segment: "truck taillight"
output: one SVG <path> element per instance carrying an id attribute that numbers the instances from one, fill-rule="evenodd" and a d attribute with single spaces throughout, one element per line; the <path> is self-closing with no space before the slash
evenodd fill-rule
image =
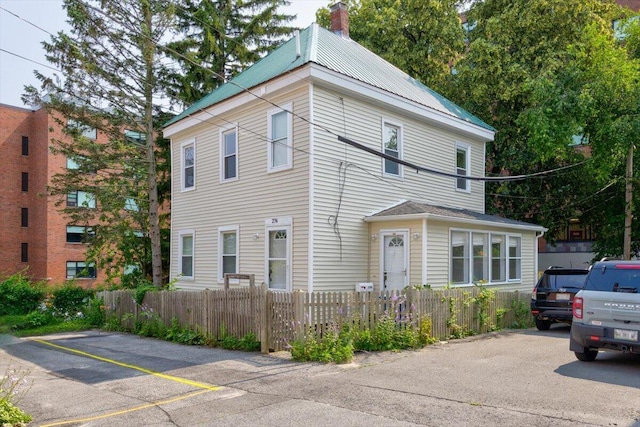
<path id="1" fill-rule="evenodd" d="M 575 297 L 573 301 L 572 312 L 573 312 L 573 316 L 578 319 L 582 319 L 583 317 L 583 298 L 581 297 Z"/>

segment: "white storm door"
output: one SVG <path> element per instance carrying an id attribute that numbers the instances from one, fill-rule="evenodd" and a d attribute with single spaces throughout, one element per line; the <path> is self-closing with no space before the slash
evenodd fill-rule
<path id="1" fill-rule="evenodd" d="M 383 274 L 383 285 L 382 290 L 401 290 L 407 285 L 407 270 L 408 248 L 408 232 L 397 232 L 392 234 L 383 234 L 382 244 L 383 244 L 382 256 Z"/>
<path id="2" fill-rule="evenodd" d="M 266 278 L 269 289 L 278 290 L 291 290 L 291 284 L 290 260 L 291 252 L 291 226 L 287 226 L 267 227 L 266 231 L 267 241 Z"/>

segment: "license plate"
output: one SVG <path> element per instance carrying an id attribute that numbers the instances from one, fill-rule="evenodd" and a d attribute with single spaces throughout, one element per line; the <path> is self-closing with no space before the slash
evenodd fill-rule
<path id="1" fill-rule="evenodd" d="M 614 329 L 614 338 L 617 339 L 637 342 L 638 340 L 638 331 L 634 331 L 621 329 Z"/>
<path id="2" fill-rule="evenodd" d="M 558 293 L 555 295 L 555 299 L 558 301 L 569 301 L 570 299 L 570 294 L 568 293 Z"/>

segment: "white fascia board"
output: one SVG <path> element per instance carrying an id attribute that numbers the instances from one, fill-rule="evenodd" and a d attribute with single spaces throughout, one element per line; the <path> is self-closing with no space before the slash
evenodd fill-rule
<path id="1" fill-rule="evenodd" d="M 289 90 L 293 87 L 298 87 L 296 84 L 309 77 L 309 67 L 302 67 L 289 73 L 285 74 L 242 92 L 232 97 L 194 113 L 167 127 L 163 131 L 164 137 L 170 137 L 180 132 L 207 121 L 213 119 L 234 109 L 242 106 L 250 102 L 258 100 L 264 102 L 260 98 L 285 89 Z"/>
<path id="2" fill-rule="evenodd" d="M 479 138 L 486 142 L 494 140 L 495 132 L 477 125 L 465 121 L 397 95 L 388 92 L 371 85 L 343 75 L 316 64 L 311 64 L 311 77 L 312 81 L 322 86 L 323 83 L 332 89 L 343 92 L 348 91 L 362 98 L 367 98 L 390 105 L 394 107 L 441 125 Z"/>
<path id="3" fill-rule="evenodd" d="M 446 222 L 481 226 L 488 227 L 498 227 L 508 229 L 546 232 L 548 229 L 544 227 L 536 225 L 518 224 L 508 224 L 490 221 L 452 217 L 441 215 L 423 213 L 419 214 L 414 214 L 374 217 L 365 217 L 364 222 L 380 222 L 399 221 L 420 220 L 425 218 L 428 220 L 436 220 Z"/>

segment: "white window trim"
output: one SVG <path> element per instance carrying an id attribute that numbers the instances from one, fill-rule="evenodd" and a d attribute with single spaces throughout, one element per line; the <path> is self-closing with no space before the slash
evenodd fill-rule
<path id="1" fill-rule="evenodd" d="M 220 183 L 229 182 L 238 180 L 239 172 L 239 143 L 238 124 L 230 124 L 221 128 L 219 134 L 219 157 Z M 225 150 L 224 135 L 230 131 L 234 131 L 236 136 L 235 141 L 235 154 L 236 160 L 235 169 L 235 177 L 231 178 L 225 178 L 224 176 L 225 168 L 224 170 L 225 162 Z"/>
<path id="2" fill-rule="evenodd" d="M 178 273 L 181 279 L 192 280 L 195 278 L 195 231 L 191 229 L 189 230 L 183 230 L 178 233 L 178 265 L 177 267 Z M 192 235 L 192 268 L 193 276 L 187 276 L 183 275 L 182 268 L 183 244 L 183 236 Z"/>
<path id="3" fill-rule="evenodd" d="M 224 282 L 223 269 L 223 234 L 231 231 L 235 232 L 236 236 L 236 272 L 239 273 L 239 251 L 240 242 L 239 225 L 234 225 L 230 226 L 222 226 L 218 228 L 218 252 L 217 261 L 218 280 L 219 284 Z M 239 283 L 239 279 L 231 279 L 229 283 L 237 284 Z"/>
<path id="4" fill-rule="evenodd" d="M 457 158 L 457 154 L 458 150 L 464 150 L 466 153 L 466 163 L 465 168 L 466 172 L 465 176 L 471 176 L 471 145 L 461 142 L 456 142 L 455 146 L 454 161 L 455 173 L 458 174 Z M 456 178 L 454 182 L 455 190 L 458 192 L 471 193 L 471 180 L 465 180 L 466 188 L 463 189 L 458 187 L 458 179 Z"/>
<path id="5" fill-rule="evenodd" d="M 404 137 L 404 128 L 402 124 L 398 122 L 386 118 L 382 118 L 381 123 L 381 152 L 384 153 L 385 151 L 384 134 L 385 126 L 387 125 L 398 128 L 398 159 L 402 160 L 404 156 L 403 149 L 404 151 L 404 145 L 403 141 Z M 390 177 L 400 178 L 404 178 L 404 168 L 402 164 L 398 164 L 398 174 L 389 173 L 385 171 L 385 160 L 383 157 L 381 167 L 383 176 Z"/>
<path id="6" fill-rule="evenodd" d="M 448 280 L 452 287 L 467 287 L 474 286 L 474 282 L 464 283 L 453 283 L 452 279 L 451 270 L 452 257 L 451 238 L 453 232 L 463 232 L 468 233 L 467 238 L 467 244 L 469 248 L 469 255 L 468 259 L 469 265 L 469 276 L 471 280 L 473 269 L 473 260 L 472 245 L 473 233 L 480 234 L 487 234 L 489 251 L 488 255 L 488 269 L 487 276 L 490 279 L 484 284 L 491 285 L 495 285 L 511 283 L 517 283 L 522 282 L 523 260 L 522 253 L 523 235 L 516 233 L 511 233 L 504 231 L 490 231 L 482 229 L 474 229 L 450 228 L 448 238 Z M 505 280 L 501 281 L 491 281 L 492 273 L 491 250 L 491 234 L 505 236 Z M 520 256 L 512 259 L 520 259 L 520 278 L 509 279 L 510 273 L 510 267 L 509 246 L 511 238 L 520 238 Z"/>
<path id="7" fill-rule="evenodd" d="M 195 190 L 196 186 L 197 162 L 197 158 L 196 141 L 194 137 L 193 139 L 180 143 L 180 180 L 181 192 L 186 192 Z M 185 187 L 185 158 L 184 153 L 185 149 L 190 146 L 193 146 L 194 154 L 194 163 L 193 167 L 194 169 L 193 186 L 189 187 Z"/>
<path id="8" fill-rule="evenodd" d="M 293 106 L 291 102 L 284 104 L 279 108 L 269 110 L 267 114 L 267 152 L 267 172 L 270 173 L 293 169 L 293 123 L 292 116 Z M 276 167 L 272 167 L 272 142 L 271 138 L 272 132 L 272 116 L 283 111 L 288 111 L 287 115 L 287 139 L 286 143 L 287 147 L 287 164 Z"/>
<path id="9" fill-rule="evenodd" d="M 269 289 L 273 291 L 281 291 L 288 292 L 292 291 L 292 242 L 293 238 L 292 231 L 292 217 L 273 217 L 265 220 L 265 249 L 264 256 L 265 262 L 264 281 Z M 272 230 L 280 230 L 285 229 L 287 233 L 287 243 L 286 272 L 286 289 L 273 289 L 269 287 L 269 232 Z"/>

